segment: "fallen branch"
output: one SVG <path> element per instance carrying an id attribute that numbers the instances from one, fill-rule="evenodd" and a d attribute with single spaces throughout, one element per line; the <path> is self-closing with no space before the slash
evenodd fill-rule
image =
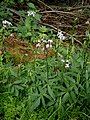
<path id="1" fill-rule="evenodd" d="M 86 5 L 86 6 L 73 7 L 66 7 L 54 6 L 50 6 L 54 9 L 57 8 L 59 10 L 67 11 L 68 12 L 76 10 L 83 9 L 87 8 L 90 9 L 90 5 Z"/>
<path id="2" fill-rule="evenodd" d="M 51 10 L 53 10 L 53 8 L 52 8 L 40 0 L 37 1 L 43 4 L 43 5 Z"/>
<path id="3" fill-rule="evenodd" d="M 41 14 L 50 13 L 56 13 L 67 14 L 76 16 L 76 14 L 71 12 L 58 11 L 54 10 L 52 11 L 46 11 L 40 12 Z"/>
<path id="4" fill-rule="evenodd" d="M 88 6 L 82 6 L 71 8 L 70 8 L 67 10 L 68 12 L 76 10 L 83 9 L 87 8 L 90 9 L 90 5 L 86 5 Z"/>
<path id="5" fill-rule="evenodd" d="M 55 10 L 57 10 L 62 11 L 60 10 L 65 11 L 66 11 L 70 9 L 71 8 L 73 7 L 67 7 L 69 6 L 65 7 L 58 6 L 52 5 L 49 6 L 51 7 Z"/>
<path id="6" fill-rule="evenodd" d="M 15 14 L 20 17 L 23 22 L 24 22 L 23 18 L 18 11 L 14 10 L 15 9 L 6 8 L 7 10 Z"/>
<path id="7" fill-rule="evenodd" d="M 45 23 L 39 22 L 39 24 L 49 27 L 53 29 L 55 29 L 53 30 L 57 32 L 58 30 L 58 29 L 52 25 Z"/>

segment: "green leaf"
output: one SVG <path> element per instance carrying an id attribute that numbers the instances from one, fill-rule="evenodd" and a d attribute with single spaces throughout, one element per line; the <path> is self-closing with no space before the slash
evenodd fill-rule
<path id="1" fill-rule="evenodd" d="M 36 14 L 35 17 L 36 20 L 39 21 L 40 21 L 41 16 L 38 14 Z"/>
<path id="2" fill-rule="evenodd" d="M 24 88 L 23 87 L 19 85 L 15 85 L 15 88 L 19 90 L 23 90 Z"/>
<path id="3" fill-rule="evenodd" d="M 15 87 L 15 96 L 18 96 L 19 94 L 18 88 L 17 90 Z"/>
<path id="4" fill-rule="evenodd" d="M 89 80 L 86 80 L 86 93 L 89 93 L 90 91 L 89 92 L 90 87 Z"/>
<path id="5" fill-rule="evenodd" d="M 78 73 L 77 76 L 77 84 L 79 84 L 80 80 L 80 73 Z"/>
<path id="6" fill-rule="evenodd" d="M 28 33 L 24 36 L 27 37 L 28 37 L 32 36 L 31 32 L 26 32 Z"/>
<path id="7" fill-rule="evenodd" d="M 86 80 L 88 80 L 88 71 L 86 69 Z"/>
<path id="8" fill-rule="evenodd" d="M 29 3 L 28 5 L 30 9 L 36 9 L 33 3 Z"/>
<path id="9" fill-rule="evenodd" d="M 67 92 L 63 97 L 62 99 L 63 103 L 67 102 L 69 99 L 69 93 Z"/>
<path id="10" fill-rule="evenodd" d="M 17 80 L 12 84 L 21 84 L 22 82 L 22 80 Z"/>
<path id="11" fill-rule="evenodd" d="M 50 100 L 51 101 L 52 101 L 51 97 L 49 95 L 45 94 L 43 95 Z"/>
<path id="12" fill-rule="evenodd" d="M 25 21 L 25 25 L 28 30 L 30 30 L 30 20 L 28 16 Z"/>
<path id="13" fill-rule="evenodd" d="M 61 97 L 60 97 L 58 109 L 58 117 L 60 120 L 62 113 L 62 104 Z"/>
<path id="14" fill-rule="evenodd" d="M 11 91 L 11 93 L 14 93 L 15 89 L 14 86 L 12 86 Z"/>
<path id="15" fill-rule="evenodd" d="M 40 105 L 40 97 L 34 101 L 32 107 L 31 105 L 30 110 L 31 112 L 35 109 Z"/>
<path id="16" fill-rule="evenodd" d="M 64 92 L 66 91 L 66 88 L 62 86 L 60 86 L 59 89 Z"/>
<path id="17" fill-rule="evenodd" d="M 83 69 L 84 63 L 84 61 L 81 61 L 80 63 L 81 65 L 81 69 Z"/>
<path id="18" fill-rule="evenodd" d="M 71 97 L 74 102 L 76 101 L 76 96 L 74 92 L 72 90 L 70 93 Z"/>
<path id="19" fill-rule="evenodd" d="M 11 69 L 10 68 L 11 75 L 17 77 L 17 72 Z"/>
<path id="20" fill-rule="evenodd" d="M 20 0 L 21 3 L 25 1 L 24 0 Z"/>
<path id="21" fill-rule="evenodd" d="M 45 109 L 45 101 L 43 95 L 42 97 L 41 100 L 42 98 L 42 103 Z"/>
<path id="22" fill-rule="evenodd" d="M 47 32 L 47 28 L 45 26 L 41 26 L 43 27 L 40 27 L 40 32 L 45 33 L 43 32 Z"/>
<path id="23" fill-rule="evenodd" d="M 76 85 L 74 88 L 76 94 L 78 95 L 78 89 Z"/>
<path id="24" fill-rule="evenodd" d="M 55 100 L 55 97 L 53 91 L 48 84 L 48 92 L 51 97 Z"/>

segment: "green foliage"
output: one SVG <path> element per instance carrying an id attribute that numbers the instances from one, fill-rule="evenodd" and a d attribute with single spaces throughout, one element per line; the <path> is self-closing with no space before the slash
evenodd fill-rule
<path id="1" fill-rule="evenodd" d="M 1 7 L 0 8 L 0 29 L 2 25 L 2 22 L 3 20 L 7 20 L 7 17 L 9 21 L 10 20 L 11 22 L 12 18 L 11 20 L 12 13 L 10 13 L 8 9 L 5 7 L 2 6 L 4 5 L 0 3 Z"/>
<path id="2" fill-rule="evenodd" d="M 55 36 L 53 43 L 55 51 L 56 51 L 56 55 L 42 60 L 43 59 L 35 59 L 26 63 L 22 63 L 17 65 L 14 64 L 12 56 L 7 52 L 0 56 L 0 110 L 0 118 L 3 120 L 58 120 L 86 120 L 90 119 L 90 54 L 88 48 L 89 50 L 90 44 L 90 33 L 88 32 L 87 31 L 87 36 L 84 43 L 82 47 L 76 46 L 72 43 L 71 45 L 64 47 L 62 41 L 58 40 L 56 34 L 52 35 Z M 35 12 L 35 15 L 29 15 L 31 16 L 26 15 L 26 12 L 23 12 L 23 15 L 21 15 L 23 21 L 19 23 L 16 31 L 21 37 L 26 38 L 31 42 L 36 42 L 36 39 L 40 39 L 45 38 L 47 39 L 52 36 L 51 32 L 49 34 L 48 31 L 50 31 L 50 30 L 43 26 L 38 26 L 38 21 L 40 20 L 40 16 L 34 5 L 35 4 L 30 3 L 29 8 Z M 0 30 L 0 39 L 1 43 L 4 39 L 3 38 L 12 32 L 13 28 L 11 28 L 11 31 L 8 27 L 7 29 L 2 27 Z M 70 67 L 65 67 L 68 62 L 69 66 Z"/>

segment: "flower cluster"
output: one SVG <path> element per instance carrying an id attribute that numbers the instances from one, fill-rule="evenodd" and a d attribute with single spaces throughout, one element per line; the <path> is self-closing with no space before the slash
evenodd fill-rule
<path id="1" fill-rule="evenodd" d="M 52 44 L 46 44 L 46 49 L 51 48 L 52 48 Z"/>
<path id="2" fill-rule="evenodd" d="M 60 40 L 65 40 L 66 38 L 63 34 L 63 32 L 62 31 L 58 31 L 57 36 Z"/>
<path id="3" fill-rule="evenodd" d="M 65 63 L 65 68 L 69 68 L 70 66 L 70 61 L 68 60 L 65 61 L 64 59 L 61 59 L 61 62 Z"/>
<path id="4" fill-rule="evenodd" d="M 4 20 L 3 22 L 2 20 L 3 27 L 6 28 L 8 26 L 12 26 L 12 23 L 6 20 Z"/>
<path id="5" fill-rule="evenodd" d="M 36 44 L 36 48 L 42 47 L 41 46 L 42 43 L 44 46 L 42 49 L 43 50 L 50 48 L 52 48 L 52 45 L 53 41 L 49 39 L 49 40 L 40 39 L 42 40 L 37 42 L 39 43 Z"/>
<path id="6" fill-rule="evenodd" d="M 65 68 L 69 68 L 70 67 L 70 63 L 68 59 L 67 61 L 66 59 Z"/>
<path id="7" fill-rule="evenodd" d="M 36 12 L 32 11 L 27 11 L 28 15 L 28 16 L 32 16 L 35 17 Z"/>
<path id="8" fill-rule="evenodd" d="M 39 48 L 41 45 L 41 43 L 39 42 L 36 44 L 36 48 Z"/>
<path id="9" fill-rule="evenodd" d="M 49 39 L 50 40 L 45 41 L 44 39 L 43 42 L 44 43 L 46 43 L 45 46 L 46 49 L 51 48 L 52 48 L 52 45 L 53 41 Z"/>

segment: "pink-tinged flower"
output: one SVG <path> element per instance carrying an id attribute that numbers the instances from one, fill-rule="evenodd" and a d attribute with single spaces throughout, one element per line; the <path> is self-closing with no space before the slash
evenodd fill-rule
<path id="1" fill-rule="evenodd" d="M 46 48 L 48 49 L 50 45 L 48 44 L 46 44 Z"/>
<path id="2" fill-rule="evenodd" d="M 49 39 L 48 42 L 48 43 L 52 44 L 53 42 L 53 41 Z"/>
<path id="3" fill-rule="evenodd" d="M 41 45 L 42 44 L 38 43 L 36 44 L 36 48 L 40 47 Z"/>
<path id="4" fill-rule="evenodd" d="M 52 48 L 52 45 L 50 44 L 46 44 L 46 48 L 49 49 L 47 48 Z"/>

